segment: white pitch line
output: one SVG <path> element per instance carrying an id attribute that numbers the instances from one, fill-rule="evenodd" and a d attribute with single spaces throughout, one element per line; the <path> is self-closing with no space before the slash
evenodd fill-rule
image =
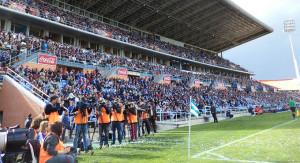
<path id="1" fill-rule="evenodd" d="M 273 162 L 259 161 L 244 160 L 240 160 L 226 159 L 211 158 L 207 157 L 201 157 L 198 159 L 205 159 L 214 160 L 223 161 L 238 162 L 242 162 L 257 163 L 273 163 Z"/>
<path id="2" fill-rule="evenodd" d="M 224 145 L 219 146 L 215 148 L 210 149 L 206 151 L 200 153 L 196 155 L 192 156 L 192 158 L 196 158 L 202 155 L 215 150 L 222 148 L 226 146 L 228 146 L 235 143 L 249 138 L 263 133 L 271 130 L 282 126 L 293 122 L 296 120 L 293 120 L 288 122 L 287 122 L 276 126 L 262 131 L 245 137 L 244 138 L 233 141 Z M 295 119 L 297 120 L 299 119 Z"/>
<path id="3" fill-rule="evenodd" d="M 209 154 L 211 154 L 221 158 L 221 159 L 226 160 L 230 160 L 230 159 L 222 155 L 210 152 L 206 153 Z"/>

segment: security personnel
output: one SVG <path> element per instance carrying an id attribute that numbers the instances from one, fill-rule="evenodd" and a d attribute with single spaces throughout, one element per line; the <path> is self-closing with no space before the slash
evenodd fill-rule
<path id="1" fill-rule="evenodd" d="M 143 108 L 142 115 L 141 113 L 142 125 L 142 134 L 145 135 L 145 131 L 144 127 L 146 127 L 148 135 L 150 134 L 150 125 L 148 120 L 148 116 L 147 107 L 149 106 L 145 105 Z"/>
<path id="2" fill-rule="evenodd" d="M 77 152 L 78 141 L 80 133 L 82 130 L 83 136 L 83 143 L 85 152 L 88 153 L 87 135 L 88 129 L 88 117 L 91 110 L 87 108 L 87 106 L 85 102 L 87 100 L 84 98 L 82 98 L 82 101 L 78 102 L 76 106 L 73 110 L 74 116 L 75 130 L 75 134 L 73 140 L 73 146 L 75 151 L 73 152 Z"/>
<path id="3" fill-rule="evenodd" d="M 214 119 L 214 123 L 218 123 L 218 120 L 216 114 L 217 114 L 216 110 L 216 106 L 215 108 L 214 103 L 212 103 L 210 110 L 212 115 Z"/>
<path id="4" fill-rule="evenodd" d="M 132 104 L 131 102 L 129 110 L 128 122 L 130 125 L 130 130 L 131 140 L 129 140 L 134 142 L 137 141 L 137 110 L 133 102 Z"/>
<path id="5" fill-rule="evenodd" d="M 122 133 L 121 126 L 122 116 L 121 112 L 122 110 L 120 106 L 119 101 L 115 101 L 114 106 L 113 104 L 112 119 L 112 145 L 116 144 L 115 143 L 116 136 L 115 132 L 116 134 L 116 130 L 117 128 L 118 135 L 118 139 L 120 146 L 122 143 Z"/>
<path id="6" fill-rule="evenodd" d="M 100 140 L 99 145 L 100 143 L 99 149 L 102 149 L 103 143 L 103 141 L 105 141 L 104 144 L 107 149 L 108 145 L 109 133 L 110 113 L 110 110 L 108 106 L 107 105 L 107 101 L 105 102 L 106 101 L 102 98 L 100 98 L 99 101 L 100 105 L 98 109 L 97 116 L 98 114 L 99 131 Z M 104 136 L 103 134 L 104 131 Z"/>
<path id="7" fill-rule="evenodd" d="M 296 105 L 296 103 L 293 99 L 292 97 L 291 100 L 289 102 L 290 109 L 292 112 L 293 119 L 295 119 Z"/>
<path id="8" fill-rule="evenodd" d="M 55 122 L 58 121 L 60 122 L 59 112 L 64 103 L 64 101 L 60 104 L 59 102 L 60 100 L 58 96 L 54 94 L 50 96 L 50 101 L 45 107 L 45 118 L 48 119 L 50 125 L 51 125 Z"/>

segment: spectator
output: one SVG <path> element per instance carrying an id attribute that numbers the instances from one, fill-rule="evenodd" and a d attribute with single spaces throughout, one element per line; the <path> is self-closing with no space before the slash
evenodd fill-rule
<path id="1" fill-rule="evenodd" d="M 229 109 L 226 113 L 226 117 L 229 117 L 231 120 L 233 117 L 233 116 L 230 111 Z"/>
<path id="2" fill-rule="evenodd" d="M 63 116 L 62 119 L 62 123 L 64 124 L 64 128 L 62 136 L 62 141 L 64 141 L 65 134 L 66 130 L 69 130 L 69 138 L 71 138 L 72 132 L 72 127 L 70 126 L 69 113 L 68 111 L 65 111 Z"/>
<path id="3" fill-rule="evenodd" d="M 50 125 L 48 121 L 44 121 L 40 123 L 39 132 L 38 137 L 37 135 L 37 139 L 40 143 L 41 144 L 43 143 L 45 136 L 49 133 L 50 129 Z"/>
<path id="4" fill-rule="evenodd" d="M 29 116 L 28 117 L 25 122 L 24 125 L 25 128 L 29 129 L 32 122 L 32 118 L 31 115 L 32 117 L 31 113 L 27 115 Z"/>

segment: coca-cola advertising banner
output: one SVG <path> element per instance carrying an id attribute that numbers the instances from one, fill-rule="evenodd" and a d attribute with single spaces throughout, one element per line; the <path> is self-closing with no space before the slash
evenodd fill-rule
<path id="1" fill-rule="evenodd" d="M 55 65 L 56 65 L 56 61 L 58 59 L 54 56 L 51 56 L 47 55 L 39 54 L 38 63 L 40 64 Z"/>
<path id="2" fill-rule="evenodd" d="M 171 77 L 170 76 L 164 75 L 164 81 L 171 81 Z"/>
<path id="3" fill-rule="evenodd" d="M 217 83 L 217 87 L 224 88 L 225 88 L 225 84 L 223 83 Z"/>
<path id="4" fill-rule="evenodd" d="M 197 80 L 196 78 L 195 83 L 196 85 L 200 85 L 200 80 Z"/>
<path id="5" fill-rule="evenodd" d="M 10 1 L 12 2 L 9 2 L 12 9 L 25 13 L 26 13 L 26 6 L 15 2 Z M 36 16 L 37 14 L 37 10 L 31 7 L 30 6 L 31 14 Z"/>
<path id="6" fill-rule="evenodd" d="M 128 74 L 128 70 L 127 69 L 119 68 L 118 69 L 118 75 L 127 76 Z"/>

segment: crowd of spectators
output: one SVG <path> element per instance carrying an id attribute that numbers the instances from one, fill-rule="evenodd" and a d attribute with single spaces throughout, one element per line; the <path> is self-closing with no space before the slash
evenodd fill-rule
<path id="1" fill-rule="evenodd" d="M 103 35 L 103 31 L 106 35 L 108 32 L 112 34 L 112 38 L 122 41 L 152 49 L 160 51 L 181 57 L 216 65 L 220 66 L 239 70 L 246 71 L 245 69 L 225 59 L 213 54 L 199 50 L 184 47 L 180 47 L 175 45 L 148 37 L 142 36 L 136 32 L 130 31 L 116 27 L 94 19 L 89 18 L 53 5 L 40 1 L 37 2 L 28 0 L 26 1 L 12 0 L 14 1 L 37 9 L 37 15 L 43 18 L 48 19 L 54 21 L 83 30 L 94 33 Z M 8 6 L 10 0 L 5 1 Z"/>
<path id="2" fill-rule="evenodd" d="M 61 68 L 54 71 L 43 69 L 39 70 L 35 69 L 30 69 L 27 67 L 20 66 L 11 68 L 16 72 L 48 95 L 57 94 L 65 100 L 66 107 L 69 107 L 71 101 L 76 103 L 81 97 L 86 97 L 92 103 L 101 97 L 108 99 L 111 106 L 115 99 L 120 99 L 122 102 L 135 101 L 133 102 L 154 100 L 157 109 L 163 112 L 184 112 L 188 110 L 189 97 L 190 95 L 201 110 L 206 106 L 211 106 L 213 105 L 222 110 L 229 107 L 246 107 L 255 105 L 274 106 L 281 106 L 287 103 L 290 97 L 289 93 L 281 92 L 264 92 L 260 91 L 254 92 L 242 90 L 240 91 L 233 88 L 228 88 L 224 90 L 216 89 L 211 86 L 203 86 L 190 88 L 184 81 L 168 84 L 159 84 L 154 82 L 152 77 L 143 79 L 138 77 L 129 77 L 128 81 L 117 79 L 109 79 L 102 77 L 99 71 L 88 72 L 84 74 L 78 71 L 73 70 L 69 71 Z"/>
<path id="3" fill-rule="evenodd" d="M 154 86 L 159 90 L 148 90 L 145 92 L 160 92 L 162 87 L 168 90 L 176 90 L 177 94 L 171 98 L 165 95 L 166 98 L 160 101 L 162 107 L 164 107 L 166 102 L 177 101 L 176 103 L 170 103 L 170 105 L 176 104 L 177 108 L 184 110 L 184 104 L 186 101 L 189 94 L 196 95 L 196 98 L 199 105 L 211 105 L 212 102 L 220 107 L 237 106 L 245 106 L 254 101 L 267 106 L 274 105 L 278 105 L 286 102 L 287 96 L 283 93 L 259 92 L 241 91 L 231 88 L 224 90 L 211 89 L 212 91 L 205 91 L 209 87 L 192 88 L 194 89 L 189 88 L 189 83 L 191 78 L 205 80 L 209 80 L 211 83 L 216 82 L 220 82 L 231 85 L 236 84 L 258 87 L 263 86 L 261 83 L 250 79 L 225 76 L 219 74 L 203 73 L 199 73 L 195 74 L 190 72 L 180 70 L 171 66 L 150 63 L 142 60 L 116 56 L 111 54 L 103 53 L 89 49 L 85 49 L 66 44 L 57 43 L 51 40 L 47 40 L 30 36 L 26 36 L 20 32 L 19 34 L 1 31 L 0 37 L 2 50 L 1 54 L 6 57 L 1 56 L 1 60 L 12 54 L 11 51 L 18 53 L 24 49 L 30 51 L 36 49 L 55 54 L 64 61 L 82 62 L 83 61 L 93 63 L 97 66 L 108 67 L 117 66 L 123 66 L 133 70 L 154 75 L 157 74 L 169 74 L 182 80 L 179 83 L 168 85 L 161 87 L 157 84 L 153 83 L 153 77 L 147 80 L 141 79 L 129 78 L 139 85 L 134 87 L 137 89 L 144 90 L 139 86 L 143 85 L 141 83 Z M 95 74 L 82 74 L 78 72 L 64 72 L 68 74 L 66 75 L 58 71 L 51 72 L 46 71 L 36 72 L 36 70 L 32 70 L 34 74 L 30 73 L 29 75 L 25 72 L 26 68 L 18 68 L 18 73 L 29 81 L 32 82 L 48 94 L 54 93 L 54 90 L 63 90 L 68 88 L 62 88 L 60 83 L 63 81 L 71 85 L 68 89 L 72 91 L 80 89 L 81 87 L 82 80 L 88 80 L 89 86 L 87 90 L 82 92 L 85 94 L 91 92 L 101 92 L 103 91 L 101 87 L 97 86 L 97 80 L 102 81 L 102 85 L 113 82 L 118 84 L 109 84 L 109 91 L 103 94 L 106 98 L 108 92 L 108 97 L 113 97 L 118 96 L 110 91 L 114 91 L 119 90 L 124 81 L 116 80 L 112 81 L 104 78 L 103 79 L 99 73 L 95 81 Z M 43 48 L 45 43 L 47 44 L 47 48 Z M 47 73 L 51 73 L 51 77 L 46 75 Z M 152 96 L 147 96 L 146 99 L 154 97 Z M 178 106 L 177 103 L 182 103 L 183 105 Z M 130 94 L 125 97 L 134 96 Z M 137 93 L 141 95 L 143 91 Z M 173 92 L 169 92 L 173 96 Z M 185 96 L 179 94 L 181 93 Z"/>

